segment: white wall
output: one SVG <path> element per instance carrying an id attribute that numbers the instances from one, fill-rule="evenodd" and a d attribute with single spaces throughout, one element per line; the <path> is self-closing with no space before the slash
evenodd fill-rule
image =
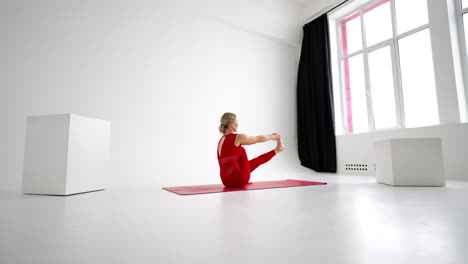
<path id="1" fill-rule="evenodd" d="M 112 186 L 159 186 L 213 183 L 219 182 L 216 148 L 219 136 L 217 129 L 220 115 L 227 110 L 237 114 L 240 122 L 240 132 L 255 134 L 277 132 L 283 135 L 287 150 L 255 173 L 260 177 L 268 177 L 268 170 L 288 169 L 300 166 L 297 156 L 295 104 L 295 91 L 299 50 L 300 27 L 296 9 L 287 5 L 257 1 L 237 1 L 235 6 L 227 1 L 202 1 L 96 0 L 74 1 L 50 0 L 5 0 L 0 2 L 0 147 L 0 189 L 20 189 L 25 135 L 26 116 L 69 112 L 112 121 L 111 154 Z M 250 157 L 275 147 L 272 142 L 246 149 Z"/>

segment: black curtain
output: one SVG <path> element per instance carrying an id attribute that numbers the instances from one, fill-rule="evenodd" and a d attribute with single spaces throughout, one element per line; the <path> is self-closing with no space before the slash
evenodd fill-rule
<path id="1" fill-rule="evenodd" d="M 299 157 L 302 165 L 311 169 L 317 172 L 336 172 L 336 147 L 334 127 L 333 98 L 332 80 L 330 63 L 330 53 L 328 23 L 327 15 L 326 13 L 303 27 L 304 34 L 299 65 L 297 88 L 298 146 Z"/>

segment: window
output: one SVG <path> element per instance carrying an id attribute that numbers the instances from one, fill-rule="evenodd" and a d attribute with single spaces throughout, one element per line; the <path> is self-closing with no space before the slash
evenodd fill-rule
<path id="1" fill-rule="evenodd" d="M 346 108 L 347 112 L 346 119 L 350 130 L 356 132 L 368 132 L 368 121 L 366 101 L 366 92 L 364 76 L 363 56 L 361 54 L 353 57 L 343 60 L 343 70 L 345 73 L 345 77 L 344 84 L 345 82 Z"/>
<path id="2" fill-rule="evenodd" d="M 404 33 L 419 26 L 424 25 L 428 23 L 427 0 L 395 0 L 395 7 L 397 24 L 398 34 Z"/>
<path id="3" fill-rule="evenodd" d="M 405 114 L 405 121 L 406 127 L 415 127 L 438 124 L 437 99 L 435 90 L 435 82 L 434 78 L 426 78 L 433 75 L 433 68 L 431 54 L 430 38 L 428 30 L 423 30 L 419 32 L 403 38 L 399 42 L 400 62 Z"/>
<path id="4" fill-rule="evenodd" d="M 358 19 L 360 14 L 358 13 L 345 19 L 341 22 L 342 42 L 342 51 L 344 56 L 353 53 L 358 50 L 362 49 L 361 23 L 360 19 Z"/>
<path id="5" fill-rule="evenodd" d="M 391 10 L 390 1 L 380 1 L 380 2 L 365 9 L 364 10 L 365 15 L 364 20 L 366 36 L 366 45 L 371 46 L 380 42 L 388 39 L 392 37 L 392 31 Z"/>
<path id="6" fill-rule="evenodd" d="M 468 0 L 462 0 L 462 7 L 463 9 L 468 7 Z"/>
<path id="7" fill-rule="evenodd" d="M 339 45 L 337 45 L 340 68 L 342 105 L 336 109 L 342 109 L 345 126 L 347 133 L 356 133 L 404 127 L 418 127 L 438 124 L 439 120 L 430 35 L 427 7 L 427 0 L 381 0 L 371 2 L 336 20 Z M 468 0 L 463 0 L 468 5 Z"/>
<path id="8" fill-rule="evenodd" d="M 397 119 L 395 102 L 394 81 L 393 82 L 391 50 L 390 46 L 386 46 L 369 53 L 369 71 L 370 83 L 372 98 L 372 107 L 374 115 L 374 125 L 376 129 L 380 129 L 392 127 L 397 127 Z"/>

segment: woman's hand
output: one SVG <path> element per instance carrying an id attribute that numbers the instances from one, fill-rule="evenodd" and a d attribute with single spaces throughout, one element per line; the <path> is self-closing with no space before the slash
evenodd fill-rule
<path id="1" fill-rule="evenodd" d="M 280 135 L 276 133 L 272 133 L 271 136 L 272 136 L 272 140 L 277 141 L 280 139 Z"/>

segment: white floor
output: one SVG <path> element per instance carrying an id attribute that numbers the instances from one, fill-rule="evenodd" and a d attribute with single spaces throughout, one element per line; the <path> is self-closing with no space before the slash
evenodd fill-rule
<path id="1" fill-rule="evenodd" d="M 329 182 L 328 185 L 189 196 L 181 196 L 162 190 L 158 187 L 141 189 L 115 189 L 65 197 L 26 195 L 13 192 L 0 192 L 0 264 L 18 263 L 205 263 L 364 263 L 426 263 L 468 263 L 468 182 L 448 182 L 447 187 L 394 187 L 378 184 L 373 177 L 324 175 L 318 176 L 306 176 L 297 174 L 287 178 Z"/>

